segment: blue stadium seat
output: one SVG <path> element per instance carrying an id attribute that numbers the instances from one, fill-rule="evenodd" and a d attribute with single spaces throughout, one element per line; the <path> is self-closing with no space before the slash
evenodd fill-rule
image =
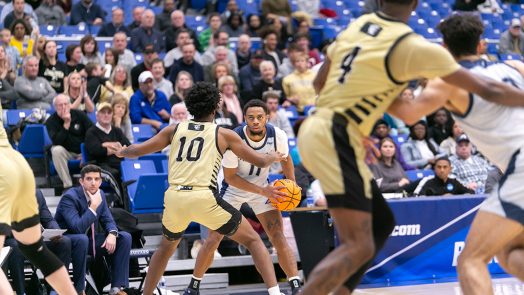
<path id="1" fill-rule="evenodd" d="M 296 107 L 294 106 L 289 106 L 285 108 L 286 114 L 288 118 L 288 119 L 297 118 L 299 117 L 299 115 Z"/>
<path id="2" fill-rule="evenodd" d="M 328 25 L 330 26 L 324 26 L 322 32 L 322 38 L 323 40 L 330 39 L 335 39 L 338 34 L 341 30 L 341 28 L 336 26 L 332 26 Z"/>
<path id="3" fill-rule="evenodd" d="M 168 160 L 169 159 L 166 159 L 162 160 L 162 166 L 163 172 L 161 173 L 167 173 L 167 174 L 169 173 Z"/>
<path id="4" fill-rule="evenodd" d="M 217 12 L 221 14 L 225 11 L 227 7 L 227 2 L 228 4 L 229 0 L 218 0 L 217 3 Z"/>
<path id="5" fill-rule="evenodd" d="M 394 140 L 398 147 L 399 147 L 407 141 L 408 135 L 404 134 L 399 134 L 395 136 L 391 136 L 392 139 Z"/>
<path id="6" fill-rule="evenodd" d="M 313 25 L 316 26 L 327 26 L 334 25 L 336 24 L 336 20 L 332 18 L 316 18 L 314 19 L 313 20 Z"/>
<path id="7" fill-rule="evenodd" d="M 134 56 L 136 63 L 139 64 L 143 62 L 143 55 L 140 53 L 135 53 Z"/>
<path id="8" fill-rule="evenodd" d="M 89 31 L 91 35 L 96 36 L 98 33 L 101 27 L 102 26 L 96 25 L 92 25 L 89 27 Z"/>
<path id="9" fill-rule="evenodd" d="M 139 156 L 139 160 L 149 160 L 153 161 L 157 173 L 167 173 L 166 169 L 165 171 L 162 165 L 162 161 L 167 160 L 167 155 L 160 153 L 154 153 L 156 154 L 151 154 L 140 157 Z"/>
<path id="10" fill-rule="evenodd" d="M 196 10 L 202 10 L 206 8 L 207 2 L 206 0 L 190 0 L 191 8 L 192 8 Z"/>
<path id="11" fill-rule="evenodd" d="M 135 143 L 136 142 L 142 142 L 147 140 L 153 136 L 154 134 L 153 128 L 149 125 L 145 124 L 133 124 L 132 126 L 132 130 Z"/>
<path id="12" fill-rule="evenodd" d="M 112 46 L 112 41 L 107 41 L 97 40 L 99 52 L 103 55 L 105 52 L 107 48 L 111 48 Z"/>
<path id="13" fill-rule="evenodd" d="M 271 183 L 276 180 L 285 178 L 283 174 L 269 174 L 268 178 L 268 182 Z"/>
<path id="14" fill-rule="evenodd" d="M 7 110 L 6 114 L 7 118 L 7 126 L 15 126 L 22 119 L 23 119 L 28 116 L 32 113 L 32 109 L 15 109 L 13 110 Z"/>
<path id="15" fill-rule="evenodd" d="M 244 15 L 255 14 L 260 14 L 259 11 L 259 6 L 256 0 L 238 0 L 236 1 L 239 9 L 244 12 Z"/>
<path id="16" fill-rule="evenodd" d="M 64 25 L 60 27 L 58 35 L 64 35 L 69 37 L 74 36 L 80 36 L 82 37 L 90 33 L 89 31 L 89 27 L 85 25 L 76 25 L 72 26 L 66 25 Z"/>
<path id="17" fill-rule="evenodd" d="M 40 33 L 41 35 L 48 36 L 53 36 L 57 35 L 58 31 L 59 28 L 55 26 L 51 25 L 40 25 L 39 27 Z"/>
<path id="18" fill-rule="evenodd" d="M 289 138 L 288 141 L 288 145 L 290 150 L 295 147 L 296 147 L 297 143 L 297 142 L 296 138 Z"/>
<path id="19" fill-rule="evenodd" d="M 96 121 L 96 112 L 89 112 L 91 113 L 87 113 L 88 118 L 94 123 L 96 123 L 97 119 Z"/>
<path id="20" fill-rule="evenodd" d="M 51 145 L 52 143 L 47 131 L 47 128 L 42 124 L 31 124 L 26 126 L 22 134 L 18 147 L 18 151 L 26 158 L 45 158 L 45 151 L 46 147 Z"/>
<path id="21" fill-rule="evenodd" d="M 199 26 L 207 26 L 206 19 L 205 17 L 200 15 L 196 16 L 186 15 L 185 18 L 185 22 L 187 26 L 193 29 L 195 29 Z"/>
<path id="22" fill-rule="evenodd" d="M 80 147 L 81 153 L 82 162 L 85 164 L 88 163 L 87 153 L 85 147 L 85 143 L 81 143 Z"/>
<path id="23" fill-rule="evenodd" d="M 129 210 L 133 213 L 161 213 L 163 209 L 163 199 L 164 193 L 168 186 L 167 178 L 167 174 L 158 174 L 152 160 L 126 160 L 121 162 L 122 180 L 124 182 L 137 181 L 127 186 L 130 207 Z"/>
<path id="24" fill-rule="evenodd" d="M 309 31 L 311 42 L 311 46 L 314 48 L 319 48 L 323 40 L 323 28 L 321 27 L 311 27 Z"/>

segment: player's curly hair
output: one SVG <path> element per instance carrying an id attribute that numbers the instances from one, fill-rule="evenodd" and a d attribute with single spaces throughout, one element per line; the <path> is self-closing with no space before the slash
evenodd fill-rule
<path id="1" fill-rule="evenodd" d="M 455 57 L 459 57 L 467 55 L 477 55 L 477 48 L 484 30 L 484 26 L 479 16 L 472 13 L 458 13 L 448 17 L 438 25 L 438 28 L 442 34 L 444 43 L 448 49 Z"/>
<path id="2" fill-rule="evenodd" d="M 190 88 L 188 93 L 185 99 L 185 103 L 188 110 L 190 114 L 194 116 L 194 118 L 198 120 L 210 115 L 217 109 L 220 102 L 220 94 L 218 90 L 212 83 L 206 82 L 197 82 Z"/>

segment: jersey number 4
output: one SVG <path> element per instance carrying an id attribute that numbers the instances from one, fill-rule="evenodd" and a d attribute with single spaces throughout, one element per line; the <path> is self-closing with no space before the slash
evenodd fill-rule
<path id="1" fill-rule="evenodd" d="M 200 159 L 203 147 L 204 142 L 204 138 L 200 137 L 197 137 L 192 140 L 191 141 L 187 150 L 188 151 L 184 151 L 186 143 L 187 138 L 185 136 L 180 138 L 180 146 L 177 158 L 176 159 L 177 162 L 180 162 L 184 160 L 183 156 L 185 152 L 185 159 L 188 161 L 196 161 Z M 196 152 L 194 152 L 195 146 L 196 144 Z"/>
<path id="2" fill-rule="evenodd" d="M 359 47 L 355 47 L 352 51 L 345 56 L 340 66 L 341 70 L 342 68 L 342 73 L 338 81 L 341 84 L 345 83 L 346 77 L 351 71 L 352 69 L 352 64 L 354 60 L 358 54 L 361 48 Z"/>

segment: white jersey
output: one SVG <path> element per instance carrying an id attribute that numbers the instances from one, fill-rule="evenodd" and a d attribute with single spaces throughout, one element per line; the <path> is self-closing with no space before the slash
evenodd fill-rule
<path id="1" fill-rule="evenodd" d="M 235 130 L 247 144 L 257 152 L 265 154 L 276 151 L 280 152 L 287 156 L 289 151 L 288 144 L 288 138 L 285 132 L 282 130 L 267 123 L 266 128 L 266 134 L 265 138 L 258 142 L 251 141 L 246 134 L 246 126 L 239 127 Z M 262 168 L 254 166 L 254 165 L 239 158 L 229 149 L 224 155 L 222 163 L 223 167 L 228 168 L 237 168 L 237 175 L 238 175 L 247 181 L 261 187 L 268 185 L 268 179 L 270 167 Z M 222 190 L 225 195 L 231 195 L 244 198 L 255 197 L 255 196 L 260 197 L 260 195 L 244 191 L 229 185 L 228 186 L 224 185 Z"/>
<path id="2" fill-rule="evenodd" d="M 482 154 L 504 171 L 507 168 L 511 158 L 515 152 L 524 147 L 524 108 L 510 107 L 496 104 L 485 100 L 481 97 L 474 94 L 470 94 L 470 100 L 468 109 L 464 115 L 453 114 L 454 118 Z M 524 79 L 520 73 L 512 67 L 504 63 L 494 63 L 483 60 L 473 61 L 469 61 L 461 62 L 461 65 L 468 69 L 472 72 L 491 79 L 502 82 L 509 83 L 520 89 L 524 89 Z"/>

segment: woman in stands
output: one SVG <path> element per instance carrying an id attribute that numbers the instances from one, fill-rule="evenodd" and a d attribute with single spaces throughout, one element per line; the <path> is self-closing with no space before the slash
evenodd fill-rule
<path id="1" fill-rule="evenodd" d="M 90 62 L 96 63 L 102 65 L 100 66 L 104 66 L 104 62 L 102 56 L 99 51 L 97 42 L 93 36 L 91 35 L 86 35 L 81 39 L 80 44 L 81 50 L 83 55 L 82 56 L 81 63 L 86 64 Z"/>
<path id="2" fill-rule="evenodd" d="M 105 62 L 104 71 L 104 77 L 109 78 L 110 78 L 113 73 L 115 69 L 116 65 L 118 65 L 119 59 L 119 55 L 116 49 L 112 48 L 106 48 L 106 50 L 104 56 L 104 64 Z"/>
<path id="3" fill-rule="evenodd" d="M 251 14 L 247 16 L 247 22 L 245 32 L 247 34 L 251 37 L 259 37 L 258 32 L 260 30 L 262 22 L 260 16 L 256 14 Z"/>
<path id="4" fill-rule="evenodd" d="M 2 106 L 5 110 L 11 107 L 11 102 L 16 100 L 19 97 L 13 87 L 12 81 L 16 78 L 16 74 L 11 68 L 11 64 L 9 58 L 6 54 L 4 46 L 0 46 L 0 99 Z"/>
<path id="5" fill-rule="evenodd" d="M 55 41 L 49 40 L 45 42 L 43 49 L 43 54 L 40 60 L 39 65 L 39 69 L 38 76 L 43 77 L 48 80 L 53 89 L 58 93 L 63 93 L 65 88 L 64 86 L 64 82 L 69 72 L 67 67 L 65 63 L 58 60 L 57 51 L 57 45 Z"/>
<path id="6" fill-rule="evenodd" d="M 71 109 L 75 109 L 83 111 L 90 113 L 95 111 L 95 107 L 93 102 L 89 96 L 86 90 L 87 84 L 86 78 L 82 76 L 79 72 L 74 71 L 68 75 L 68 85 L 65 94 L 69 96 L 71 100 Z"/>
<path id="7" fill-rule="evenodd" d="M 132 124 L 129 115 L 129 99 L 124 96 L 124 95 L 120 93 L 116 93 L 113 97 L 111 102 L 113 110 L 113 114 L 112 125 L 117 128 L 120 128 L 129 141 L 133 142 L 134 140 L 132 132 Z"/>
<path id="8" fill-rule="evenodd" d="M 394 140 L 388 137 L 384 137 L 380 142 L 380 157 L 378 163 L 370 166 L 370 168 L 379 186 L 380 190 L 384 193 L 398 193 L 402 192 L 404 187 L 410 183 L 410 182 L 407 178 L 406 174 L 401 165 L 397 160 L 395 156 L 396 152 L 396 146 Z"/>
<path id="9" fill-rule="evenodd" d="M 460 126 L 455 122 L 454 123 L 452 127 L 452 132 L 450 136 L 448 138 L 441 142 L 440 147 L 440 151 L 447 154 L 448 156 L 455 155 L 456 153 L 456 147 L 457 145 L 456 140 L 460 135 L 464 133 L 464 132 Z"/>
<path id="10" fill-rule="evenodd" d="M 33 55 L 40 59 L 44 54 L 44 52 L 43 48 L 47 40 L 46 36 L 39 36 L 37 39 L 36 46 L 33 47 Z"/>
<path id="11" fill-rule="evenodd" d="M 232 13 L 227 19 L 227 22 L 221 28 L 221 30 L 227 32 L 230 38 L 234 37 L 238 37 L 242 34 L 244 33 L 244 22 L 241 15 L 237 12 L 234 12 L 236 13 Z"/>
<path id="12" fill-rule="evenodd" d="M 210 71 L 205 79 L 208 82 L 215 83 L 215 85 L 218 85 L 218 81 L 221 77 L 228 76 L 233 76 L 231 69 L 228 65 L 223 62 L 216 62 L 215 64 L 211 65 Z"/>
<path id="13" fill-rule="evenodd" d="M 243 111 L 237 96 L 236 95 L 237 90 L 237 86 L 233 77 L 228 75 L 223 77 L 219 78 L 218 83 L 218 88 L 222 95 L 222 104 L 226 105 L 228 111 L 235 115 L 238 123 L 243 123 Z"/>
<path id="14" fill-rule="evenodd" d="M 427 125 L 425 121 L 421 120 L 410 127 L 410 135 L 408 141 L 401 146 L 401 153 L 407 164 L 418 169 L 430 168 L 434 164 L 436 159 L 445 154 L 439 154 L 439 148 L 435 141 L 429 137 Z"/>
<path id="15" fill-rule="evenodd" d="M 29 55 L 33 52 L 33 46 L 36 40 L 30 38 L 31 32 L 31 28 L 29 24 L 22 19 L 16 19 L 12 24 L 10 30 L 13 37 L 11 39 L 10 45 L 18 49 L 21 57 L 23 58 Z M 38 34 L 34 34 L 35 39 L 38 38 Z"/>
<path id="16" fill-rule="evenodd" d="M 128 101 L 133 94 L 134 93 L 132 88 L 130 79 L 130 75 L 124 67 L 118 64 L 114 69 L 114 70 L 110 78 L 110 81 L 113 86 L 114 93 L 119 93 L 126 97 Z M 108 89 L 103 89 L 101 96 L 101 102 L 105 101 L 106 102 L 111 102 L 113 94 L 112 92 L 107 90 Z"/>
<path id="17" fill-rule="evenodd" d="M 66 65 L 68 69 L 68 73 L 71 73 L 75 71 L 78 72 L 82 71 L 85 67 L 85 65 L 81 63 L 82 54 L 80 46 L 77 44 L 72 44 L 67 46 L 65 53 L 66 57 Z"/>
<path id="18" fill-rule="evenodd" d="M 176 81 L 174 87 L 174 94 L 170 97 L 169 101 L 172 106 L 176 104 L 184 101 L 187 94 L 189 90 L 193 85 L 193 80 L 192 76 L 189 72 L 185 71 L 180 71 L 177 76 Z"/>

